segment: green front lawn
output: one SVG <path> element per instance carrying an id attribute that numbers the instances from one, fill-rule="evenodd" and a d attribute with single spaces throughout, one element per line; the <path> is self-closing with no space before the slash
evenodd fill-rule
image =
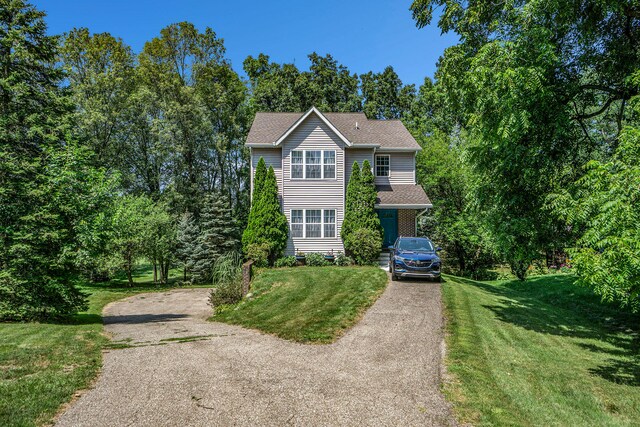
<path id="1" fill-rule="evenodd" d="M 619 426 L 617 425 L 640 425 L 640 316 L 631 314 L 610 305 L 605 305 L 587 289 L 573 285 L 574 278 L 568 275 L 539 276 L 524 282 L 479 282 L 447 276 L 443 288 L 447 319 L 447 367 L 452 378 L 443 385 L 447 398 L 453 402 L 456 414 L 461 421 L 481 425 L 573 425 Z"/>
<path id="2" fill-rule="evenodd" d="M 250 328 L 258 329 L 283 338 L 301 342 L 310 342 L 325 343 L 332 342 L 348 328 L 355 324 L 367 308 L 373 304 L 385 288 L 387 281 L 387 273 L 376 267 L 296 267 L 288 268 L 263 270 L 254 279 L 251 286 L 250 296 L 236 306 L 212 317 L 211 320 L 241 325 Z"/>
<path id="3" fill-rule="evenodd" d="M 108 340 L 102 333 L 103 329 L 101 313 L 103 307 L 110 302 L 141 292 L 150 292 L 169 289 L 165 286 L 153 285 L 151 267 L 142 265 L 135 273 L 136 286 L 129 288 L 125 281 L 115 280 L 110 283 L 98 284 L 83 288 L 89 295 L 90 309 L 63 322 L 41 323 L 0 323 L 0 426 L 35 426 L 49 423 L 61 406 L 70 400 L 76 391 L 87 387 L 95 378 L 101 366 L 102 359 L 101 350 Z"/>

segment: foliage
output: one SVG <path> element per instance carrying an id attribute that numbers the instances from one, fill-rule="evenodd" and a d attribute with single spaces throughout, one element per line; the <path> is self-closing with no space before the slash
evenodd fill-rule
<path id="1" fill-rule="evenodd" d="M 259 111 L 305 111 L 314 106 L 323 111 L 335 111 L 340 112 L 359 111 L 361 107 L 361 99 L 358 89 L 358 78 L 356 74 L 351 74 L 345 66 L 341 65 L 330 55 L 320 56 L 314 52 L 308 56 L 311 64 L 309 71 L 300 72 L 294 64 L 278 64 L 270 62 L 269 56 L 261 54 L 256 58 L 250 56 L 245 59 L 243 66 L 246 73 L 249 78 L 252 94 L 251 100 L 253 108 Z"/>
<path id="2" fill-rule="evenodd" d="M 421 27 L 432 22 L 434 8 L 443 7 L 438 24 L 443 31 L 455 31 L 460 37 L 460 43 L 446 50 L 436 73 L 437 85 L 445 100 L 443 104 L 457 124 L 468 132 L 464 149 L 473 174 L 471 192 L 480 217 L 495 243 L 495 247 L 522 279 L 529 264 L 544 251 L 560 249 L 575 237 L 545 206 L 547 195 L 565 187 L 580 177 L 582 166 L 592 159 L 609 157 L 617 146 L 619 133 L 629 117 L 628 102 L 639 91 L 629 77 L 640 67 L 640 52 L 635 48 L 640 32 L 638 6 L 633 2 L 542 1 L 495 3 L 424 0 L 415 0 L 411 6 L 417 23 Z"/>
<path id="3" fill-rule="evenodd" d="M 255 228 L 258 224 L 256 219 L 257 209 L 253 207 L 258 205 L 258 200 L 263 193 L 263 189 L 266 178 L 267 172 L 266 164 L 263 157 L 260 157 L 255 169 L 252 186 L 252 208 L 249 212 L 247 225 L 242 234 L 242 240 L 243 250 L 246 255 L 248 246 L 254 242 L 254 241 L 257 230 Z"/>
<path id="4" fill-rule="evenodd" d="M 269 265 L 269 256 L 271 245 L 266 242 L 261 243 L 253 243 L 248 246 L 245 254 L 247 258 L 253 260 L 256 267 L 265 267 Z"/>
<path id="5" fill-rule="evenodd" d="M 375 204 L 377 196 L 375 188 L 374 179 L 369 162 L 365 160 L 362 167 L 362 173 L 357 162 L 354 162 L 346 193 L 345 208 L 345 217 L 342 225 L 341 236 L 347 253 L 353 257 L 357 263 L 370 263 L 379 256 L 383 233 L 379 218 L 375 210 Z M 361 247 L 358 238 L 353 236 L 356 232 L 361 236 L 369 237 L 370 235 L 376 237 L 363 242 L 365 248 Z M 379 240 L 378 247 L 374 250 L 370 245 Z M 363 233 L 363 229 L 368 230 L 372 233 Z"/>
<path id="6" fill-rule="evenodd" d="M 116 268 L 120 268 L 126 271 L 129 286 L 133 286 L 133 281 L 132 272 L 137 260 L 143 256 L 145 252 L 145 237 L 147 231 L 145 220 L 149 214 L 153 206 L 153 202 L 147 197 L 143 196 L 124 196 L 117 199 L 114 205 L 111 219 L 109 241 L 109 248 L 107 253 L 111 256 L 111 263 Z"/>
<path id="7" fill-rule="evenodd" d="M 640 308 L 640 128 L 628 127 L 624 130 L 615 156 L 609 161 L 590 161 L 586 167 L 586 173 L 576 184 L 572 191 L 565 190 L 550 198 L 551 205 L 571 226 L 581 233 L 575 247 L 570 250 L 572 266 L 580 278 L 581 283 L 590 287 L 605 300 L 619 302 L 636 310 Z"/>
<path id="8" fill-rule="evenodd" d="M 79 233 L 89 230 L 82 226 L 84 221 L 90 221 L 103 210 L 103 200 L 110 198 L 111 182 L 102 170 L 92 168 L 89 161 L 91 153 L 79 146 L 71 134 L 69 100 L 60 88 L 63 75 L 61 70 L 55 66 L 57 39 L 47 35 L 42 13 L 22 0 L 3 3 L 0 12 L 0 319 L 30 319 L 60 316 L 86 308 L 85 297 L 75 286 L 82 242 L 88 240 Z"/>
<path id="9" fill-rule="evenodd" d="M 236 252 L 227 252 L 217 258 L 214 264 L 212 276 L 213 286 L 210 296 L 209 301 L 217 313 L 223 306 L 238 303 L 242 298 L 242 273 L 241 269 L 242 261 L 242 256 Z"/>
<path id="10" fill-rule="evenodd" d="M 174 261 L 176 251 L 176 225 L 174 219 L 170 214 L 167 206 L 163 203 L 155 203 L 150 206 L 147 214 L 142 221 L 145 228 L 144 232 L 143 253 L 154 265 L 154 273 L 157 273 L 159 266 L 160 278 L 160 282 L 166 284 L 168 280 L 168 276 L 171 263 Z M 154 281 L 157 282 L 157 278 L 154 274 Z"/>
<path id="11" fill-rule="evenodd" d="M 337 266 L 350 266 L 354 264 L 354 262 L 352 258 L 348 256 L 341 252 L 340 252 L 335 256 L 334 263 Z"/>
<path id="12" fill-rule="evenodd" d="M 444 383 L 444 391 L 461 425 L 580 425 L 584 423 L 598 425 L 634 424 L 640 417 L 640 397 L 637 343 L 639 317 L 619 308 L 616 304 L 602 304 L 599 297 L 590 289 L 574 284 L 575 277 L 570 275 L 548 275 L 530 278 L 526 284 L 516 280 L 483 283 L 449 276 L 443 285 L 443 299 L 446 309 L 446 329 L 447 353 L 445 363 L 452 380 Z"/>
<path id="13" fill-rule="evenodd" d="M 287 267 L 292 267 L 296 266 L 296 257 L 294 256 L 286 256 L 276 260 L 275 264 L 274 262 L 274 267 L 278 268 Z"/>
<path id="14" fill-rule="evenodd" d="M 399 119 L 409 112 L 415 96 L 415 85 L 404 85 L 397 74 L 391 66 L 387 66 L 382 73 L 378 73 L 368 72 L 360 76 L 362 94 L 364 99 L 363 106 L 363 111 L 369 119 Z"/>
<path id="15" fill-rule="evenodd" d="M 177 225 L 176 236 L 176 257 L 181 264 L 183 269 L 183 280 L 187 282 L 187 276 L 192 273 L 196 258 L 196 252 L 198 248 L 198 240 L 200 233 L 199 228 L 193 216 L 190 212 L 185 212 L 180 218 Z"/>
<path id="16" fill-rule="evenodd" d="M 351 233 L 350 233 L 344 243 L 345 247 L 349 252 L 357 264 L 362 265 L 373 265 L 377 263 L 382 243 L 382 238 L 378 232 L 367 228 L 360 228 Z"/>
<path id="17" fill-rule="evenodd" d="M 459 147 L 450 143 L 449 137 L 436 130 L 431 136 L 421 138 L 422 150 L 416 158 L 417 181 L 421 184 L 432 201 L 434 207 L 419 219 L 420 230 L 444 249 L 440 255 L 444 260 L 443 264 L 459 275 L 477 278 L 479 273 L 492 265 L 494 261 L 493 250 L 490 240 L 469 199 L 470 183 L 471 176 Z"/>
<path id="18" fill-rule="evenodd" d="M 252 297 L 245 299 L 233 309 L 216 314 L 211 320 L 220 321 L 257 329 L 287 339 L 299 342 L 329 343 L 336 339 L 357 322 L 365 310 L 371 306 L 383 292 L 388 281 L 386 273 L 377 267 L 354 268 L 330 266 L 264 270 L 252 280 Z"/>
<path id="19" fill-rule="evenodd" d="M 315 252 L 310 252 L 312 253 L 307 253 L 305 256 L 305 262 L 307 266 L 326 266 L 330 265 L 330 262 L 325 258 L 324 254 Z"/>
<path id="20" fill-rule="evenodd" d="M 270 166 L 267 173 L 261 192 L 254 192 L 250 215 L 250 222 L 247 227 L 250 230 L 243 233 L 243 250 L 248 257 L 251 245 L 260 245 L 267 244 L 268 250 L 268 262 L 272 265 L 278 257 L 280 257 L 286 246 L 288 235 L 288 226 L 286 218 L 282 212 L 279 200 L 277 183 L 273 167 Z"/>
<path id="21" fill-rule="evenodd" d="M 198 243 L 193 254 L 193 280 L 197 283 L 205 283 L 211 280 L 212 269 L 215 262 L 222 254 L 239 249 L 239 230 L 236 221 L 233 217 L 229 204 L 224 195 L 206 195 L 200 218 Z"/>

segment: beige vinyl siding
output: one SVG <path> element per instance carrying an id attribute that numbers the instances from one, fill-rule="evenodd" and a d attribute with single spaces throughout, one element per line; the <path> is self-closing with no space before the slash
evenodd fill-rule
<path id="1" fill-rule="evenodd" d="M 290 255 L 299 252 L 319 252 L 326 253 L 332 251 L 336 253 L 344 250 L 340 235 L 340 229 L 344 215 L 344 142 L 336 135 L 315 114 L 311 114 L 297 129 L 282 142 L 283 188 L 283 210 L 290 224 L 291 210 L 300 209 L 336 209 L 336 238 L 289 238 L 286 253 Z M 336 150 L 336 174 L 335 179 L 290 179 L 290 159 L 292 150 Z"/>
<path id="2" fill-rule="evenodd" d="M 251 148 L 251 192 L 253 192 L 253 179 L 257 165 L 261 156 L 264 158 L 267 169 L 271 166 L 273 167 L 278 185 L 278 193 L 281 198 L 283 194 L 282 191 L 283 188 L 282 183 L 282 160 L 281 155 L 282 151 L 280 147 L 276 148 Z"/>
<path id="3" fill-rule="evenodd" d="M 386 153 L 382 151 L 379 151 L 374 154 L 382 154 L 390 156 L 390 173 L 389 177 L 375 177 L 375 183 L 379 185 L 400 184 L 415 184 L 415 152 L 392 152 Z M 373 162 L 374 172 L 375 174 L 375 165 Z"/>
<path id="4" fill-rule="evenodd" d="M 352 166 L 355 160 L 361 167 L 364 160 L 368 160 L 371 165 L 373 165 L 373 149 L 363 149 L 347 148 L 345 152 L 345 186 L 348 185 L 348 182 L 351 175 Z"/>

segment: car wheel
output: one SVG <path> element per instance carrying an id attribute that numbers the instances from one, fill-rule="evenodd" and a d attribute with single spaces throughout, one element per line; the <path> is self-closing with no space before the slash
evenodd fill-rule
<path id="1" fill-rule="evenodd" d="M 390 268 L 391 272 L 392 280 L 395 281 L 399 280 L 399 278 L 396 274 L 392 266 Z"/>

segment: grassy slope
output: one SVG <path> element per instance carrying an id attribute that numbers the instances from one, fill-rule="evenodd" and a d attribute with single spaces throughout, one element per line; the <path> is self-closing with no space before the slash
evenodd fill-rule
<path id="1" fill-rule="evenodd" d="M 76 390 L 84 388 L 94 379 L 101 365 L 101 349 L 109 340 L 102 335 L 102 319 L 100 315 L 103 307 L 108 303 L 136 293 L 167 289 L 151 285 L 152 272 L 149 266 L 136 271 L 136 286 L 132 288 L 124 286 L 120 281 L 88 287 L 84 289 L 89 295 L 90 309 L 85 313 L 79 314 L 66 322 L 52 323 L 0 323 L 0 426 L 28 426 L 48 423 L 58 410 L 60 406 L 71 399 Z"/>
<path id="2" fill-rule="evenodd" d="M 360 315 L 375 301 L 385 288 L 387 281 L 387 274 L 377 267 L 297 267 L 266 270 L 260 273 L 253 281 L 251 291 L 252 297 L 242 302 L 235 308 L 214 316 L 211 320 L 227 322 L 261 330 L 283 338 L 301 342 L 317 342 L 326 343 L 334 340 L 357 321 Z"/>
<path id="3" fill-rule="evenodd" d="M 448 276 L 443 288 L 448 321 L 448 344 L 447 367 L 453 379 L 444 386 L 448 399 L 453 400 L 459 419 L 479 425 L 640 425 L 640 356 L 639 317 L 602 303 L 589 290 L 573 285 L 573 276 L 558 275 L 534 278 L 523 283 L 515 281 L 482 283 Z"/>

